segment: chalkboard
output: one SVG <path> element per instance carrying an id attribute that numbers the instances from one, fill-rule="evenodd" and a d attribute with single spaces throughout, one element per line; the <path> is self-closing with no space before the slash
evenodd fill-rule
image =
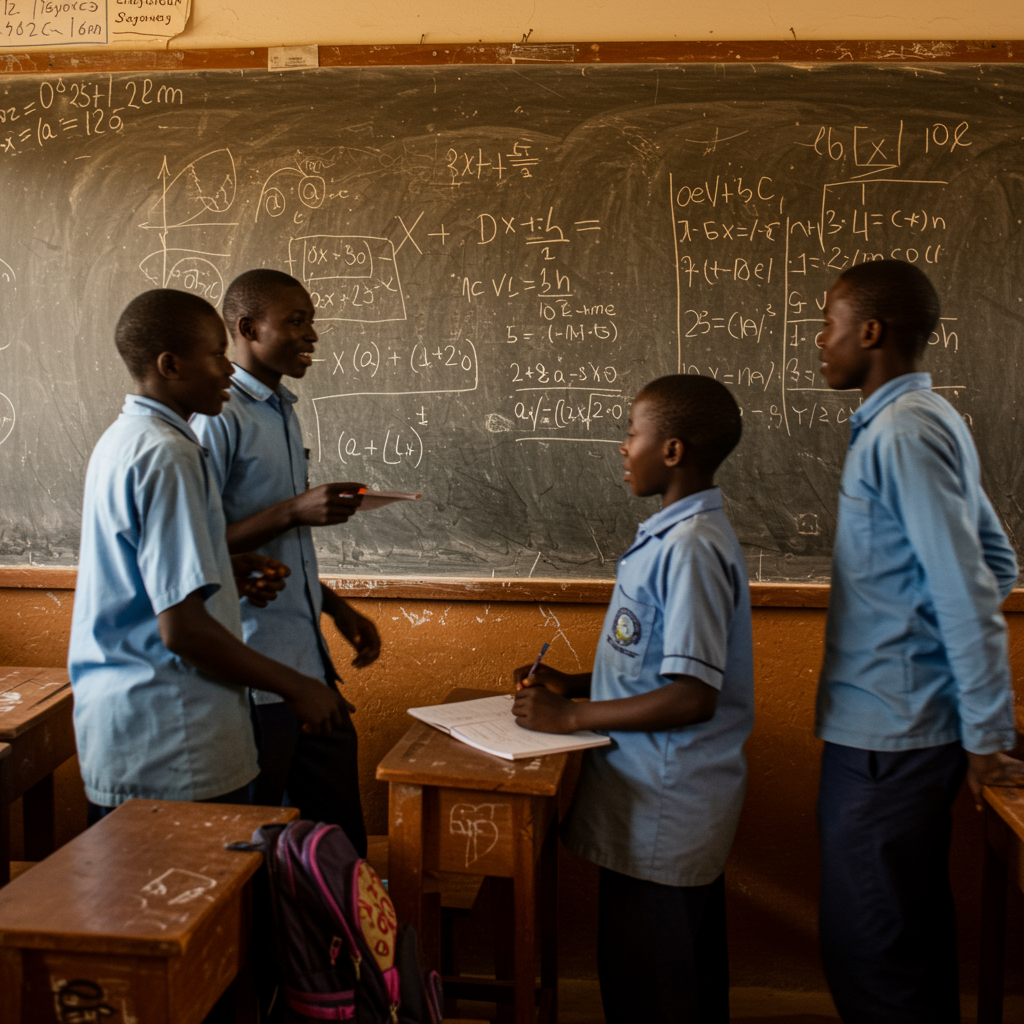
<path id="1" fill-rule="evenodd" d="M 195 291 L 217 303 L 235 273 L 265 264 L 304 279 L 318 308 L 318 361 L 298 387 L 314 482 L 358 478 L 374 488 L 423 492 L 421 502 L 378 510 L 317 534 L 322 571 L 366 575 L 606 578 L 654 502 L 634 499 L 622 482 L 619 450 L 631 397 L 648 379 L 679 370 L 712 374 L 731 388 L 744 412 L 744 438 L 719 478 L 755 581 L 827 578 L 841 464 L 858 395 L 827 391 L 814 344 L 824 293 L 842 267 L 880 255 L 909 259 L 930 273 L 944 299 L 943 318 L 925 360 L 936 384 L 973 427 L 991 495 L 1013 538 L 1022 537 L 1019 346 L 1024 308 L 1023 67 L 1016 65 L 742 65 L 325 68 L 299 72 L 229 71 L 0 77 L 0 560 L 67 565 L 75 561 L 85 466 L 94 441 L 116 416 L 130 382 L 112 346 L 112 328 L 126 301 L 145 288 L 163 285 Z"/>

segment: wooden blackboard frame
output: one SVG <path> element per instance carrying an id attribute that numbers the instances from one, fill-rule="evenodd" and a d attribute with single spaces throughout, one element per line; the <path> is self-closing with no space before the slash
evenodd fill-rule
<path id="1" fill-rule="evenodd" d="M 320 66 L 396 66 L 493 65 L 570 63 L 589 64 L 804 62 L 897 63 L 1024 63 L 1024 40 L 884 40 L 879 41 L 795 40 L 518 43 L 318 46 Z M 267 69 L 268 47 L 148 51 L 0 52 L 0 75 L 232 69 Z"/>
<path id="2" fill-rule="evenodd" d="M 318 46 L 320 67 L 575 64 L 752 63 L 756 62 L 933 64 L 940 63 L 1024 63 L 1024 40 L 784 40 L 446 44 Z M 462 600 L 604 604 L 611 596 L 612 580 L 430 578 L 323 576 L 325 584 L 353 598 Z M 267 47 L 152 51 L 0 52 L 0 76 L 121 72 L 267 69 L 269 52 Z M 824 584 L 750 584 L 754 607 L 827 608 L 830 587 Z M 0 589 L 73 589 L 78 575 L 75 567 L 0 566 Z M 1005 612 L 1024 612 L 1024 588 L 1018 588 L 1004 603 Z"/>

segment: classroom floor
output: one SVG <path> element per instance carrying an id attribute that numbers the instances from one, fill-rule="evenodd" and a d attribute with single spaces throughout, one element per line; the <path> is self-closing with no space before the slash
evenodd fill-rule
<path id="1" fill-rule="evenodd" d="M 730 995 L 731 1020 L 751 1024 L 836 1024 L 838 1019 L 828 993 L 804 992 L 784 992 L 760 988 L 734 988 Z M 558 1024 L 603 1024 L 604 1020 L 597 981 L 562 979 L 559 988 Z M 496 1019 L 493 1004 L 460 1001 L 458 1005 L 459 1017 L 454 1020 L 446 1019 L 446 1024 L 457 1024 L 461 1021 L 492 1022 Z"/>
<path id="2" fill-rule="evenodd" d="M 732 989 L 730 996 L 731 1020 L 745 1024 L 836 1024 L 839 1020 L 828 993 L 787 991 L 751 987 Z M 597 981 L 564 979 L 560 982 L 558 1024 L 604 1024 Z M 494 1006 L 490 1004 L 459 1001 L 459 1018 L 455 1020 L 446 1019 L 446 1024 L 459 1024 L 460 1020 L 476 1022 L 495 1021 Z M 1007 996 L 1004 1006 L 1004 1020 L 1024 1020 L 1024 997 Z M 976 996 L 967 993 L 961 999 L 963 1024 L 976 1021 Z"/>

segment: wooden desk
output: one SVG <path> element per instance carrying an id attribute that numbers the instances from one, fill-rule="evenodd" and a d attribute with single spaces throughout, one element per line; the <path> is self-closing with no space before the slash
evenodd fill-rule
<path id="1" fill-rule="evenodd" d="M 421 940 L 426 970 L 440 965 L 439 932 L 440 872 L 511 878 L 514 897 L 512 982 L 445 978 L 446 996 L 513 1002 L 515 1024 L 533 1024 L 539 995 L 541 1020 L 556 1020 L 557 958 L 557 816 L 559 791 L 570 755 L 562 754 L 526 761 L 509 761 L 477 751 L 418 721 L 379 764 L 376 778 L 389 782 L 389 891 L 400 919 L 416 927 Z M 448 702 L 495 695 L 493 691 L 458 689 L 449 694 Z M 541 987 L 536 993 L 535 967 L 536 931 L 539 923 L 541 932 Z"/>
<path id="2" fill-rule="evenodd" d="M 22 796 L 26 860 L 41 860 L 55 850 L 53 771 L 76 753 L 73 723 L 73 699 L 68 673 L 63 669 L 14 667 L 0 667 L 0 741 L 13 747 L 7 766 L 7 791 L 0 791 L 0 887 L 9 881 L 10 843 L 8 805 Z"/>
<path id="3" fill-rule="evenodd" d="M 1024 890 L 1024 789 L 984 787 L 986 845 L 983 878 L 981 949 L 979 977 L 978 1024 L 1000 1024 L 1003 1018 L 1003 987 L 1007 893 L 1008 881 Z"/>
<path id="4" fill-rule="evenodd" d="M 0 1020 L 6 1024 L 48 1024 L 71 1020 L 101 1020 L 116 1024 L 199 1024 L 238 973 L 246 960 L 249 926 L 248 881 L 261 863 L 261 854 L 224 850 L 225 843 L 249 839 L 260 824 L 294 820 L 297 809 L 134 800 L 126 803 L 0 891 Z"/>

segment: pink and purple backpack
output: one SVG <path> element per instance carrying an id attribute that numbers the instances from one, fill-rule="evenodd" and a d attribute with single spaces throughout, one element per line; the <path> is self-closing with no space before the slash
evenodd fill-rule
<path id="1" fill-rule="evenodd" d="M 250 845 L 264 852 L 275 963 L 279 974 L 277 1011 L 268 1018 L 297 1024 L 312 1021 L 351 1021 L 357 1024 L 441 1024 L 440 978 L 433 971 L 425 983 L 419 971 L 416 934 L 412 929 L 398 924 L 394 907 L 382 882 L 368 862 L 360 857 L 340 827 L 299 820 L 287 825 L 266 825 L 257 830 Z"/>

